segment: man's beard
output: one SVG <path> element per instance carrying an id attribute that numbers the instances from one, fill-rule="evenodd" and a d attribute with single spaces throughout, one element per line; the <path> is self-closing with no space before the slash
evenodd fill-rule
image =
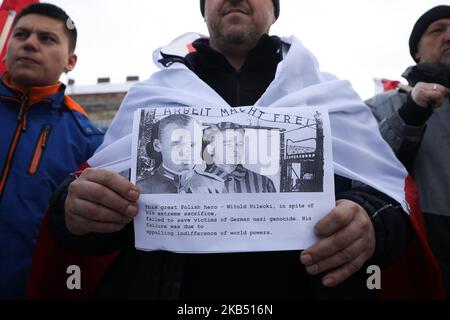
<path id="1" fill-rule="evenodd" d="M 261 36 L 259 33 L 254 30 L 239 31 L 233 32 L 225 31 L 224 28 L 218 27 L 214 37 L 224 45 L 229 46 L 247 46 L 252 49 L 258 42 Z"/>
<path id="2" fill-rule="evenodd" d="M 442 57 L 438 62 L 443 65 L 447 67 L 450 67 L 450 42 L 448 41 L 447 41 L 445 46 L 445 50 Z"/>
<path id="3" fill-rule="evenodd" d="M 448 55 L 444 57 L 438 62 L 441 64 L 449 68 L 450 68 L 450 55 Z"/>
<path id="4" fill-rule="evenodd" d="M 245 44 L 254 43 L 258 41 L 258 38 L 256 32 L 242 32 L 238 33 L 234 33 L 222 34 L 221 37 L 225 43 L 227 43 L 231 45 L 235 45 L 240 46 Z"/>

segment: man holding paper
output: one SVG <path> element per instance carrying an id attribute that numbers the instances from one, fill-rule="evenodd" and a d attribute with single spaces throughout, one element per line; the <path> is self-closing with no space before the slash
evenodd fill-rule
<path id="1" fill-rule="evenodd" d="M 263 0 L 204 0 L 199 2 L 210 34 L 209 38 L 190 33 L 177 39 L 167 47 L 157 50 L 154 56 L 161 71 L 131 89 L 96 155 L 87 162 L 92 167 L 100 166 L 99 157 L 111 153 L 111 160 L 130 157 L 130 148 L 118 148 L 118 141 L 131 140 L 133 111 L 146 105 L 173 106 L 207 106 L 213 108 L 252 106 L 285 108 L 314 106 L 330 114 L 335 175 L 336 207 L 314 226 L 318 241 L 312 246 L 302 251 L 214 254 L 177 254 L 164 251 L 142 252 L 135 249 L 132 223 L 138 212 L 139 189 L 121 176 L 105 169 L 89 168 L 70 184 L 67 196 L 60 194 L 55 209 L 51 225 L 54 236 L 67 247 L 80 252 L 99 255 L 121 250 L 118 257 L 104 276 L 96 295 L 101 298 L 195 299 L 246 298 L 370 298 L 378 296 L 378 292 L 367 290 L 366 264 L 388 265 L 403 255 L 410 239 L 411 231 L 404 194 L 406 171 L 377 132 L 377 124 L 364 104 L 348 83 L 318 70 L 315 58 L 295 37 L 283 38 L 268 35 L 269 29 L 279 16 L 279 1 Z M 363 186 L 352 189 L 352 181 L 362 182 Z"/>

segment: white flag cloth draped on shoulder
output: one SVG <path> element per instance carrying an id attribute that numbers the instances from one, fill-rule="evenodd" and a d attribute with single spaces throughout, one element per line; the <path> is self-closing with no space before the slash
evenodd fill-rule
<path id="1" fill-rule="evenodd" d="M 303 108 L 314 107 L 329 113 L 331 123 L 334 169 L 336 174 L 364 183 L 388 195 L 397 201 L 408 211 L 404 190 L 407 173 L 379 132 L 377 124 L 370 111 L 353 89 L 348 81 L 339 80 L 332 75 L 320 71 L 315 57 L 294 37 L 282 38 L 284 59 L 278 65 L 275 78 L 266 91 L 254 105 L 258 107 L 282 108 Z M 231 107 L 217 93 L 182 63 L 174 63 L 166 67 L 157 61 L 162 57 L 161 53 L 184 57 L 192 48 L 191 43 L 202 35 L 194 33 L 188 33 L 174 40 L 169 46 L 158 49 L 154 54 L 154 61 L 161 70 L 152 75 L 149 79 L 139 83 L 130 89 L 105 136 L 104 142 L 88 162 L 91 167 L 103 166 L 108 162 L 131 160 L 131 136 L 133 125 L 133 115 L 136 108 L 155 107 L 191 106 L 215 108 Z"/>

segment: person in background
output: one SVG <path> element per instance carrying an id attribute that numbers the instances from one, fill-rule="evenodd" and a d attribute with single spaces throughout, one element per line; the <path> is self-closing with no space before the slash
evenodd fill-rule
<path id="1" fill-rule="evenodd" d="M 405 166 L 416 182 L 430 245 L 440 267 L 443 275 L 446 297 L 450 298 L 450 170 L 449 164 L 450 159 L 450 98 L 450 5 L 441 5 L 430 9 L 421 16 L 414 25 L 409 40 L 410 53 L 416 64 L 408 68 L 403 75 L 408 81 L 410 87 L 406 89 L 399 89 L 378 95 L 366 101 L 378 121 L 381 134 L 394 151 L 398 158 Z"/>
<path id="2" fill-rule="evenodd" d="M 7 72 L 0 79 L 0 127 L 2 131 L 0 141 L 0 299 L 21 299 L 24 295 L 29 269 L 40 226 L 51 197 L 56 188 L 68 174 L 80 167 L 93 153 L 100 144 L 103 136 L 90 122 L 85 111 L 69 97 L 64 94 L 65 86 L 58 81 L 62 73 L 72 71 L 76 64 L 78 57 L 74 54 L 77 38 L 77 30 L 68 15 L 60 8 L 51 4 L 38 3 L 30 5 L 19 12 L 13 23 L 12 33 L 7 50 L 6 59 Z"/>

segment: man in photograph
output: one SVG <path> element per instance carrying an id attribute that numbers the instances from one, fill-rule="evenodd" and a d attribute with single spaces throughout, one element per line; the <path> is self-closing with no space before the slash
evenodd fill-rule
<path id="1" fill-rule="evenodd" d="M 156 137 L 152 137 L 150 144 L 150 148 L 152 154 L 158 155 L 156 162 L 156 167 L 148 177 L 136 183 L 142 194 L 190 193 L 221 193 L 223 190 L 223 180 L 217 176 L 204 172 L 200 173 L 195 169 L 196 163 L 196 150 L 201 150 L 199 149 L 201 138 L 201 125 L 193 118 L 186 115 L 176 114 L 164 118 L 157 123 Z"/>
<path id="2" fill-rule="evenodd" d="M 206 172 L 217 176 L 223 179 L 228 193 L 257 193 L 276 192 L 275 185 L 271 179 L 263 175 L 245 168 L 243 165 L 245 161 L 245 128 L 239 125 L 231 122 L 221 122 L 216 125 L 212 125 L 204 131 L 203 140 L 205 144 L 203 155 L 207 164 Z"/>

